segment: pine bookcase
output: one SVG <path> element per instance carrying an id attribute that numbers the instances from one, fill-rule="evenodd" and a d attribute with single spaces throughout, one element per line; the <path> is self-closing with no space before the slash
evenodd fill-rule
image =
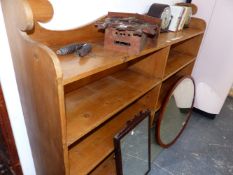
<path id="1" fill-rule="evenodd" d="M 118 52 L 103 49 L 104 34 L 97 31 L 93 24 L 67 31 L 50 31 L 40 26 L 39 22 L 45 22 L 52 18 L 53 14 L 52 6 L 45 0 L 2 0 L 2 6 L 11 49 L 15 72 L 23 110 L 36 170 L 38 175 L 81 175 L 90 174 L 109 175 L 116 174 L 113 154 L 114 150 L 113 141 L 113 136 L 124 127 L 125 123 L 141 110 L 150 109 L 153 114 L 160 109 L 161 104 L 169 88 L 183 75 L 190 75 L 196 59 L 206 26 L 202 19 L 192 18 L 190 27 L 179 32 L 162 33 L 159 37 L 157 45 L 148 44 L 140 54 L 131 56 Z M 81 58 L 74 55 L 60 56 L 55 55 L 56 49 L 71 42 L 90 42 L 93 46 L 93 50 L 88 56 Z"/>

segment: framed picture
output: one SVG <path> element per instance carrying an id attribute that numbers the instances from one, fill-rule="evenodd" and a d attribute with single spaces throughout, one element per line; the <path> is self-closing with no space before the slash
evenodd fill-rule
<path id="1" fill-rule="evenodd" d="M 115 152 L 116 164 L 117 174 L 120 175 L 139 175 L 148 174 L 151 168 L 150 145 L 150 120 L 151 116 L 150 111 L 144 111 L 146 112 L 141 112 L 132 120 L 127 122 L 127 124 L 125 128 L 114 137 Z"/>

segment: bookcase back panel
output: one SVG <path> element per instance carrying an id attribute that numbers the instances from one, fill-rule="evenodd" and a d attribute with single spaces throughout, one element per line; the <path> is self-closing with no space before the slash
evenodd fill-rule
<path id="1" fill-rule="evenodd" d="M 174 51 L 185 54 L 191 56 L 196 57 L 198 53 L 200 46 L 203 36 L 203 34 L 196 36 L 192 38 L 176 44 L 172 45 L 172 48 L 170 48 Z"/>
<path id="2" fill-rule="evenodd" d="M 169 91 L 178 80 L 183 76 L 187 75 L 191 75 L 194 64 L 194 63 L 195 62 L 191 63 L 179 71 L 171 77 L 163 81 L 160 93 L 159 102 L 159 103 L 163 103 L 164 100 L 166 96 L 169 92 Z"/>

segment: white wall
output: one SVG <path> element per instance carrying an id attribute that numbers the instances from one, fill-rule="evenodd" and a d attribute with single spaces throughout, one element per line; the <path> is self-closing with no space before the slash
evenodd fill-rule
<path id="1" fill-rule="evenodd" d="M 184 0 L 149 0 L 145 1 L 141 0 L 101 0 L 97 1 L 89 0 L 82 1 L 82 2 L 75 0 L 51 0 L 54 7 L 55 15 L 51 22 L 43 26 L 51 29 L 58 30 L 75 28 L 87 24 L 104 15 L 109 11 L 119 11 L 132 12 L 143 13 L 147 11 L 151 3 L 157 2 L 161 2 L 171 4 L 175 2 L 181 2 Z M 0 13 L 0 36 L 1 40 L 0 45 L 0 79 L 2 86 L 11 123 L 21 163 L 23 169 L 24 175 L 35 175 L 35 171 L 31 153 L 31 151 L 25 126 L 23 114 L 19 98 L 11 56 L 7 38 L 3 20 L 2 10 Z"/>
<path id="2" fill-rule="evenodd" d="M 79 27 L 92 22 L 98 18 L 105 15 L 110 11 L 126 12 L 139 13 L 146 13 L 149 9 L 150 5 L 154 3 L 163 3 L 171 5 L 178 2 L 184 2 L 184 0 L 110 0 L 100 0 L 96 1 L 90 0 L 81 1 L 73 0 L 50 0 L 54 8 L 55 13 L 53 18 L 50 22 L 42 26 L 49 29 L 58 30 L 71 29 Z"/>
<path id="3" fill-rule="evenodd" d="M 213 13 L 214 9 L 216 5 L 216 1 L 218 0 L 204 0 L 206 1 L 198 0 L 192 0 L 192 3 L 196 4 L 198 7 L 198 11 L 196 15 L 195 16 L 203 19 L 207 22 L 207 26 L 209 24 Z"/>
<path id="4" fill-rule="evenodd" d="M 198 16 L 206 18 L 208 23 L 208 27 L 205 36 L 193 73 L 196 82 L 197 88 L 197 93 L 195 103 L 195 107 L 196 107 L 206 112 L 214 114 L 218 114 L 222 107 L 232 85 L 233 79 L 233 70 L 232 66 L 233 64 L 233 25 L 232 21 L 233 13 L 233 0 L 193 0 L 198 4 L 200 4 L 202 8 L 198 13 Z"/>

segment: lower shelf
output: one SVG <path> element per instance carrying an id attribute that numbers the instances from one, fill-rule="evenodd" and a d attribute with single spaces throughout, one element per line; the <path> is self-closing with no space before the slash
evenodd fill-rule
<path id="1" fill-rule="evenodd" d="M 114 155 L 114 153 L 108 157 L 96 168 L 89 174 L 91 175 L 116 175 L 116 165 Z M 164 149 L 157 144 L 155 137 L 155 127 L 151 128 L 151 160 L 152 162 L 156 160 L 156 159 L 159 155 Z"/>
<path id="2" fill-rule="evenodd" d="M 91 171 L 110 154 L 113 152 L 114 148 L 113 142 L 113 138 L 125 125 L 127 121 L 132 119 L 138 112 L 142 110 L 146 110 L 146 106 L 138 102 L 136 102 L 127 108 L 116 116 L 110 121 L 93 133 L 84 139 L 79 143 L 75 146 L 69 150 L 70 171 L 70 175 L 79 175 L 87 174 Z"/>
<path id="3" fill-rule="evenodd" d="M 111 155 L 99 166 L 91 173 L 89 174 L 92 175 L 114 175 L 118 174 L 116 172 L 116 168 L 115 163 L 114 154 Z"/>
<path id="4" fill-rule="evenodd" d="M 194 62 L 196 58 L 192 56 L 182 53 L 175 51 L 171 51 L 169 55 L 165 72 L 164 79 L 165 80 L 167 79 L 186 66 L 192 62 Z"/>
<path id="5" fill-rule="evenodd" d="M 67 141 L 68 145 L 70 145 L 109 119 L 118 112 L 139 98 L 144 94 L 149 91 L 161 82 L 161 80 L 154 78 L 148 77 L 139 73 L 126 69 L 127 70 L 120 71 L 112 75 L 106 77 L 98 81 L 94 82 L 66 95 L 66 104 L 67 126 Z"/>

